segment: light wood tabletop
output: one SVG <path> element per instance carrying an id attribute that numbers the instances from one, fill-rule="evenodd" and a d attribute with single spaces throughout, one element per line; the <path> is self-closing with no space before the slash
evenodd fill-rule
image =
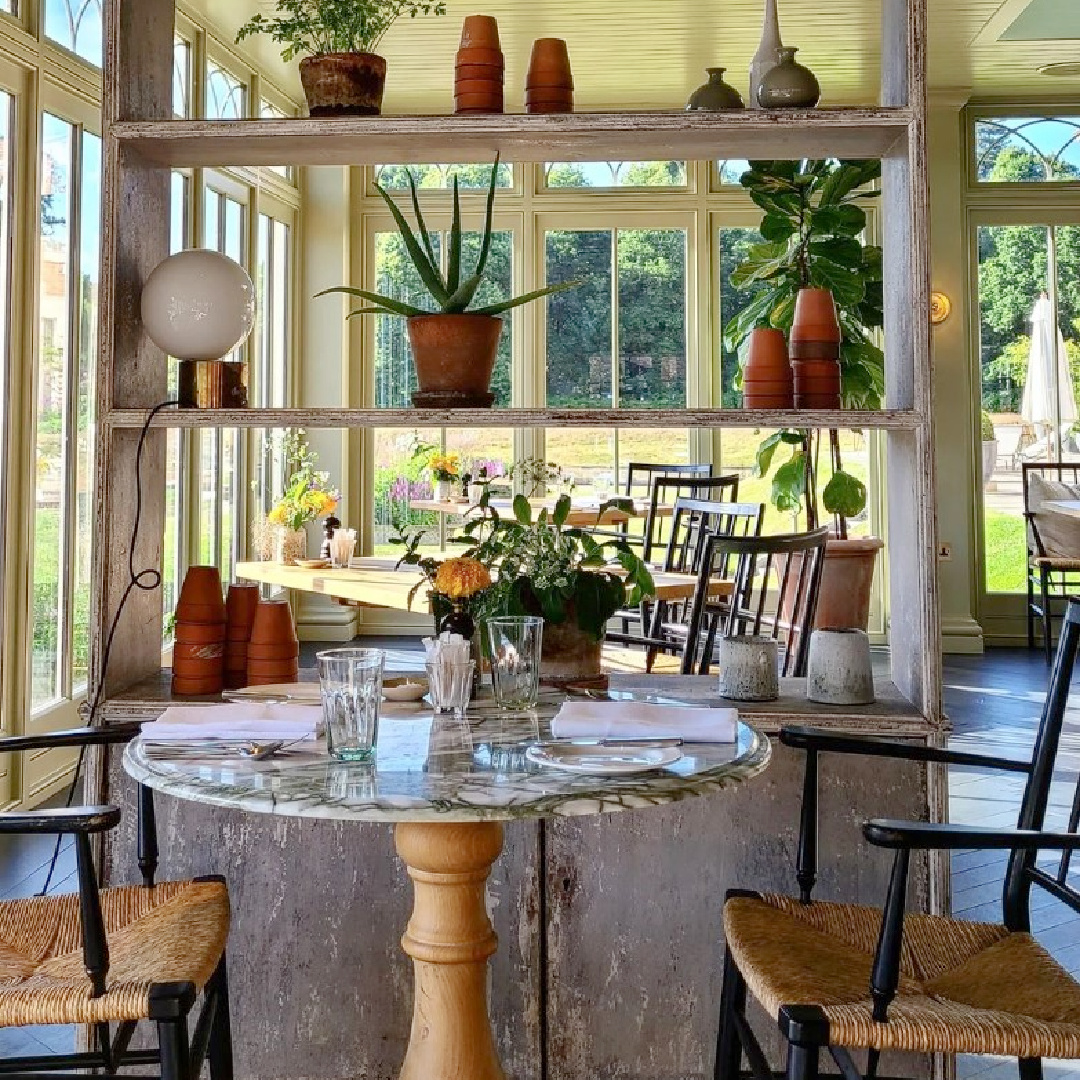
<path id="1" fill-rule="evenodd" d="M 236 565 L 235 573 L 238 578 L 323 595 L 360 606 L 422 612 L 427 610 L 430 590 L 420 571 L 411 567 L 395 569 L 396 559 L 372 557 L 356 560 L 349 569 L 309 569 L 276 562 L 241 562 Z M 688 599 L 693 596 L 697 580 L 695 575 L 653 571 L 657 598 L 668 601 Z M 709 595 L 715 598 L 731 595 L 731 582 L 715 581 Z M 411 604 L 410 593 L 418 586 Z M 612 572 L 621 573 L 621 568 L 612 567 Z"/>

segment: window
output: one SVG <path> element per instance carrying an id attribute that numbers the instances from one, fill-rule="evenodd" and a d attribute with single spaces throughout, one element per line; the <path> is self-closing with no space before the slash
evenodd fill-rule
<path id="1" fill-rule="evenodd" d="M 986 118 L 974 121 L 974 149 L 977 181 L 981 183 L 1042 183 L 1080 180 L 1080 117 L 1053 116 L 1034 116 Z"/>
<path id="2" fill-rule="evenodd" d="M 460 190 L 486 190 L 490 184 L 491 164 L 467 164 L 444 165 L 440 164 L 400 165 L 386 164 L 377 167 L 375 179 L 383 187 L 392 191 L 409 190 L 408 175 L 410 171 L 418 188 L 427 189 L 450 189 L 456 176 Z M 513 171 L 511 165 L 500 163 L 496 182 L 498 188 L 511 188 L 513 184 Z"/>
<path id="3" fill-rule="evenodd" d="M 101 147 L 99 138 L 48 112 L 42 120 L 42 135 L 39 267 L 39 343 L 36 370 L 36 492 L 33 534 L 33 642 L 31 704 L 36 708 L 71 694 L 87 680 L 91 535 L 93 492 L 93 405 L 100 222 Z"/>
<path id="4" fill-rule="evenodd" d="M 205 107 L 206 117 L 210 119 L 240 119 L 246 117 L 247 107 L 247 89 L 243 82 L 212 59 L 208 59 L 206 64 L 205 99 Z"/>
<path id="5" fill-rule="evenodd" d="M 44 29 L 47 37 L 94 66 L 100 67 L 102 63 L 102 32 L 103 28 L 101 0 L 44 0 Z"/>
<path id="6" fill-rule="evenodd" d="M 685 188 L 687 184 L 687 168 L 685 162 L 675 161 L 629 162 L 548 162 L 544 169 L 544 183 L 547 188 L 573 189 L 586 188 L 601 189 L 622 188 Z"/>
<path id="7" fill-rule="evenodd" d="M 191 118 L 193 114 L 192 89 L 192 45 L 185 39 L 178 35 L 174 38 L 173 69 L 173 115 L 182 118 Z"/>
<path id="8" fill-rule="evenodd" d="M 751 168 L 749 161 L 742 159 L 730 159 L 716 162 L 716 176 L 721 186 L 741 186 L 740 182 L 742 175 Z"/>

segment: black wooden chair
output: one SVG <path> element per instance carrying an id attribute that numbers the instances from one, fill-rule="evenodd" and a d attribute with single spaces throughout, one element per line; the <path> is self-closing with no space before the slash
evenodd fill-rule
<path id="1" fill-rule="evenodd" d="M 0 1028 L 45 1025 L 88 1025 L 91 1049 L 74 1053 L 0 1060 L 0 1076 L 47 1080 L 72 1072 L 100 1071 L 110 1076 L 129 1066 L 159 1067 L 162 1080 L 195 1080 L 206 1062 L 212 1080 L 231 1080 L 233 1073 L 225 949 L 229 923 L 229 899 L 225 882 L 219 877 L 155 884 L 158 856 L 152 791 L 139 785 L 138 860 L 142 885 L 99 889 L 93 862 L 91 837 L 116 827 L 121 815 L 117 806 L 101 806 L 0 813 L 0 833 L 74 835 L 79 892 L 71 895 L 50 895 L 0 902 Z M 137 723 L 0 739 L 0 753 L 124 744 L 139 733 Z M 149 1020 L 156 1028 L 156 1049 L 129 1048 L 139 1020 Z M 201 992 L 203 1000 L 191 1035 L 187 1022 Z"/>
<path id="2" fill-rule="evenodd" d="M 696 662 L 698 674 L 709 674 L 718 634 L 770 636 L 779 642 L 780 677 L 803 677 L 806 673 L 811 631 L 815 618 L 829 530 L 823 528 L 806 533 L 739 538 L 720 535 L 709 539 L 699 570 L 699 580 L 688 622 L 687 646 L 683 654 L 683 674 L 693 673 Z M 712 581 L 732 581 L 734 590 L 730 598 L 713 599 Z"/>
<path id="3" fill-rule="evenodd" d="M 735 1080 L 744 1054 L 758 1080 L 772 1075 L 744 1014 L 748 991 L 777 1023 L 787 1043 L 788 1080 L 816 1080 L 821 1050 L 828 1050 L 845 1080 L 875 1077 L 881 1051 L 988 1054 L 1018 1058 L 1021 1080 L 1040 1080 L 1042 1058 L 1080 1058 L 1080 986 L 1031 936 L 1030 897 L 1035 886 L 1080 913 L 1080 892 L 1070 881 L 1070 857 L 1080 846 L 1080 788 L 1074 797 L 1066 833 L 1046 831 L 1045 818 L 1080 635 L 1080 601 L 1069 601 L 1031 763 L 798 728 L 783 729 L 780 741 L 807 754 L 797 867 L 800 898 L 742 892 L 729 893 L 724 909 L 724 931 L 727 944 L 715 1073 L 716 1080 Z M 882 820 L 866 822 L 862 833 L 872 845 L 896 851 L 884 909 L 812 901 L 817 859 L 817 781 L 819 756 L 828 752 L 971 766 L 1023 773 L 1028 777 L 1015 830 Z M 946 917 L 904 913 L 911 852 L 960 849 L 1010 851 L 1003 895 L 1003 923 L 972 923 Z M 1056 866 L 1039 865 L 1038 855 L 1049 850 L 1062 853 Z M 868 1051 L 866 1073 L 857 1068 L 851 1051 Z"/>
<path id="4" fill-rule="evenodd" d="M 691 627 L 692 617 L 700 590 L 715 591 L 716 576 L 706 581 L 701 571 L 712 537 L 750 538 L 759 536 L 765 513 L 765 504 L 728 502 L 690 498 L 678 498 L 674 508 L 671 531 L 662 570 L 697 576 L 694 596 L 682 601 L 659 601 L 654 605 L 646 640 L 648 655 L 647 671 L 651 669 L 658 652 L 672 653 L 680 657 L 680 671 L 689 674 L 688 659 L 696 650 L 697 639 Z"/>
<path id="5" fill-rule="evenodd" d="M 1022 464 L 1022 483 L 1027 549 L 1027 632 L 1029 648 L 1034 648 L 1036 640 L 1035 626 L 1038 620 L 1048 665 L 1052 658 L 1052 628 L 1055 604 L 1063 608 L 1067 596 L 1080 592 L 1080 521 L 1042 509 L 1042 504 L 1049 500 L 1072 500 L 1080 498 L 1080 463 L 1044 462 Z"/>

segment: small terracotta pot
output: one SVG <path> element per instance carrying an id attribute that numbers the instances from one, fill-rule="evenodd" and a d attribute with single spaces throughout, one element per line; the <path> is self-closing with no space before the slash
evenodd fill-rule
<path id="1" fill-rule="evenodd" d="M 478 64 L 459 64 L 455 69 L 455 85 L 478 80 L 503 86 L 505 81 L 504 70 L 501 66 Z"/>
<path id="2" fill-rule="evenodd" d="M 460 43 L 461 49 L 482 48 L 497 50 L 501 49 L 497 19 L 490 15 L 477 14 L 464 17 Z"/>
<path id="3" fill-rule="evenodd" d="M 793 399 L 785 394 L 766 395 L 756 394 L 752 398 L 744 396 L 744 409 L 751 410 L 788 410 L 794 408 Z"/>
<path id="4" fill-rule="evenodd" d="M 296 644 L 298 640 L 296 634 L 291 608 L 286 600 L 259 601 L 253 622 L 250 640 L 251 645 L 260 644 L 275 645 Z"/>
<path id="5" fill-rule="evenodd" d="M 295 675 L 298 671 L 298 660 L 256 660 L 248 658 L 247 673 L 249 678 L 268 677 L 279 675 L 288 676 Z"/>
<path id="6" fill-rule="evenodd" d="M 566 41 L 558 38 L 541 38 L 534 41 L 531 53 L 527 79 L 529 84 L 556 82 L 561 85 L 572 85 L 572 71 Z"/>
<path id="7" fill-rule="evenodd" d="M 574 81 L 572 77 L 564 72 L 554 71 L 542 71 L 530 71 L 526 81 L 526 91 L 540 91 L 555 90 L 572 91 L 574 87 Z"/>
<path id="8" fill-rule="evenodd" d="M 299 644 L 291 644 L 269 645 L 265 644 L 255 644 L 247 646 L 247 660 L 273 661 L 296 660 L 299 655 Z"/>
<path id="9" fill-rule="evenodd" d="M 454 99 L 456 110 L 484 110 L 496 112 L 501 112 L 504 107 L 504 99 L 501 92 L 482 92 L 484 93 L 456 94 Z"/>
<path id="10" fill-rule="evenodd" d="M 224 641 L 226 636 L 224 623 L 190 623 L 178 621 L 175 627 L 175 641 L 179 644 L 195 644 L 220 643 Z"/>
<path id="11" fill-rule="evenodd" d="M 222 595 L 220 572 L 216 566 L 191 566 L 186 573 L 177 602 L 176 615 L 178 622 L 196 623 L 225 622 L 225 610 Z"/>
<path id="12" fill-rule="evenodd" d="M 839 360 L 841 344 L 835 342 L 815 341 L 796 341 L 791 343 L 790 356 L 792 361 L 804 360 L 808 361 L 815 360 Z"/>
<path id="13" fill-rule="evenodd" d="M 574 112 L 573 103 L 553 103 L 530 102 L 526 104 L 526 112 L 532 114 L 568 114 Z"/>
<path id="14" fill-rule="evenodd" d="M 208 676 L 223 670 L 224 658 L 224 643 L 196 644 L 194 645 L 174 645 L 173 654 L 173 671 L 187 676 L 202 675 Z"/>
<path id="15" fill-rule="evenodd" d="M 503 85 L 501 81 L 497 81 L 482 79 L 471 79 L 467 80 L 459 79 L 455 81 L 454 93 L 455 98 L 477 95 L 482 95 L 490 97 L 496 97 L 501 101 L 503 97 Z"/>
<path id="16" fill-rule="evenodd" d="M 830 289 L 802 288 L 797 295 L 794 319 L 790 335 L 792 343 L 804 341 L 841 343 L 842 335 L 837 316 L 835 301 Z"/>
<path id="17" fill-rule="evenodd" d="M 245 628 L 226 625 L 225 634 L 225 640 L 246 645 L 250 639 L 250 635 L 251 631 L 250 627 Z"/>
<path id="18" fill-rule="evenodd" d="M 223 688 L 223 682 L 221 678 L 208 680 L 190 679 L 173 677 L 171 691 L 174 696 L 192 697 L 197 696 L 209 696 L 219 694 Z"/>
<path id="19" fill-rule="evenodd" d="M 312 117 L 378 115 L 381 111 L 386 75 L 386 60 L 373 53 L 358 52 L 354 53 L 331 53 L 307 57 L 301 60 L 299 66 L 301 80 Z"/>
<path id="20" fill-rule="evenodd" d="M 505 58 L 501 50 L 480 47 L 460 48 L 456 55 L 456 67 L 480 65 L 492 67 L 496 67 L 502 72 L 505 68 Z"/>
<path id="21" fill-rule="evenodd" d="M 265 686 L 274 685 L 282 683 L 294 683 L 299 682 L 299 672 L 297 671 L 284 676 L 260 677 L 249 677 L 246 684 L 248 686 Z"/>
<path id="22" fill-rule="evenodd" d="M 799 359 L 792 364 L 793 376 L 796 382 L 803 381 L 840 380 L 840 367 L 837 359 L 823 359 L 803 360 Z"/>
<path id="23" fill-rule="evenodd" d="M 226 600 L 226 623 L 230 629 L 241 629 L 249 634 L 260 597 L 259 585 L 252 583 L 232 583 L 228 588 Z"/>
<path id="24" fill-rule="evenodd" d="M 502 320 L 498 317 L 469 314 L 438 314 L 412 317 L 407 320 L 407 328 L 417 375 L 419 390 L 412 396 L 415 407 L 489 407 L 494 399 L 489 389 L 502 329 Z"/>
<path id="25" fill-rule="evenodd" d="M 559 104 L 572 105 L 574 98 L 573 91 L 552 90 L 529 90 L 525 96 L 525 104 Z"/>

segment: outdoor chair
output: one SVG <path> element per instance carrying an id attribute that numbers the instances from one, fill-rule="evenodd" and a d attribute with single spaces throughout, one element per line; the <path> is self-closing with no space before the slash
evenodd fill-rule
<path id="1" fill-rule="evenodd" d="M 87 1025 L 90 1031 L 89 1051 L 0 1060 L 0 1075 L 48 1080 L 62 1074 L 100 1070 L 110 1077 L 131 1066 L 159 1067 L 162 1080 L 195 1080 L 206 1062 L 211 1080 L 231 1080 L 233 1073 L 225 950 L 230 918 L 227 885 L 218 877 L 155 884 L 158 856 L 152 791 L 138 786 L 138 861 L 142 885 L 99 889 L 90 839 L 118 825 L 121 810 L 111 805 L 0 813 L 0 833 L 74 835 L 79 892 L 71 895 L 48 895 L 0 902 L 0 1027 L 43 1025 Z M 0 753 L 124 744 L 139 733 L 139 725 L 130 724 L 0 739 Z M 138 1022 L 143 1019 L 155 1025 L 156 1046 L 150 1049 L 129 1048 Z M 190 1036 L 187 1021 L 201 992 L 202 1004 Z"/>
<path id="2" fill-rule="evenodd" d="M 1066 596 L 1080 592 L 1080 520 L 1044 509 L 1042 505 L 1048 501 L 1080 499 L 1080 463 L 1042 462 L 1022 464 L 1022 481 L 1027 553 L 1027 632 L 1029 648 L 1034 648 L 1036 641 L 1036 621 L 1040 625 L 1043 645 L 1048 665 L 1052 657 L 1054 606 L 1064 607 Z"/>
<path id="3" fill-rule="evenodd" d="M 744 1013 L 748 992 L 764 1007 L 787 1041 L 787 1080 L 816 1080 L 821 1052 L 827 1049 L 845 1080 L 875 1077 L 881 1051 L 986 1054 L 1019 1058 L 1020 1080 L 1040 1080 L 1042 1058 L 1080 1058 L 1080 986 L 1031 935 L 1031 888 L 1037 887 L 1079 912 L 1080 892 L 1070 882 L 1070 854 L 1080 847 L 1080 787 L 1074 796 L 1066 833 L 1046 831 L 1045 818 L 1080 635 L 1080 602 L 1069 602 L 1031 763 L 796 727 L 781 730 L 781 743 L 807 753 L 796 870 L 799 898 L 739 891 L 728 893 L 723 916 L 726 950 L 715 1073 L 716 1080 L 737 1078 L 744 1053 L 758 1080 L 772 1074 Z M 870 844 L 896 852 L 884 908 L 812 901 L 817 872 L 817 799 L 819 756 L 833 753 L 979 767 L 1028 775 L 1015 830 L 877 819 L 864 824 L 862 832 Z M 1009 850 L 1003 897 L 1003 923 L 973 923 L 942 916 L 904 913 L 912 851 Z M 865 1073 L 853 1061 L 853 1050 L 868 1051 Z M 1052 862 L 1040 864 L 1039 852 L 1061 852 Z"/>

